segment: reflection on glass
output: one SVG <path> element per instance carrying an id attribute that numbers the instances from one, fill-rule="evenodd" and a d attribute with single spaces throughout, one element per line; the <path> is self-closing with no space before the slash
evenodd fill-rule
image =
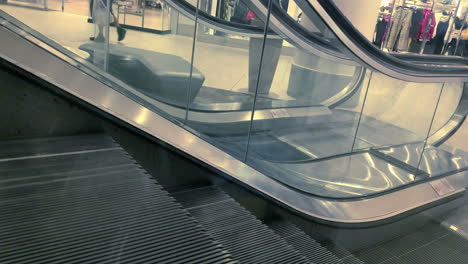
<path id="1" fill-rule="evenodd" d="M 171 23 L 170 25 L 171 17 L 171 9 L 169 5 L 168 5 L 164 2 L 162 2 L 161 5 L 162 18 L 161 21 L 161 26 L 160 30 L 165 31 L 169 31 L 171 28 Z"/>
<path id="2" fill-rule="evenodd" d="M 192 84 L 190 93 L 187 117 L 187 124 L 207 136 L 217 144 L 239 159 L 243 159 L 246 151 L 248 133 L 250 126 L 255 89 L 251 89 L 252 80 L 258 77 L 258 62 L 261 58 L 261 46 L 263 34 L 261 31 L 256 33 L 256 37 L 251 38 L 228 31 L 216 30 L 200 23 L 198 27 L 198 32 L 195 44 L 195 52 L 193 66 Z M 251 41 L 258 45 L 252 50 Z M 245 15 L 250 12 L 245 9 Z M 238 5 L 245 5 L 242 1 Z M 232 16 L 229 20 L 236 20 Z"/>
<path id="3" fill-rule="evenodd" d="M 91 61 L 92 63 L 105 71 L 108 71 L 109 64 L 109 60 L 108 45 L 110 37 L 110 30 L 109 28 L 111 23 L 115 23 L 115 18 L 112 14 L 112 8 L 111 1 L 107 0 L 94 0 L 90 1 L 91 15 L 95 28 L 94 29 L 94 34 L 88 39 L 94 42 L 95 48 L 94 50 L 88 53 L 89 54 L 88 61 Z"/>
<path id="4" fill-rule="evenodd" d="M 279 38 L 271 24 L 265 43 L 250 42 L 250 51 L 263 48 L 264 53 L 261 63 L 257 59 L 254 66 L 260 67 L 260 75 L 249 83 L 249 88 L 257 92 L 252 126 L 249 136 L 247 163 L 265 174 L 296 188 L 319 195 L 338 197 L 346 197 L 377 192 L 403 184 L 413 177 L 410 174 L 389 166 L 369 154 L 355 154 L 351 153 L 364 96 L 369 82 L 369 77 L 362 68 L 343 61 L 326 59 L 289 41 Z M 323 32 L 309 18 L 303 17 L 300 22 L 310 32 L 319 33 Z M 397 177 L 391 177 L 391 170 L 395 169 Z"/>
<path id="5" fill-rule="evenodd" d="M 117 10 L 118 18 L 120 22 L 125 25 L 144 28 L 145 19 L 147 21 L 145 9 L 146 4 L 141 0 L 134 0 L 128 1 L 118 1 L 113 5 Z"/>
<path id="6" fill-rule="evenodd" d="M 63 5 L 63 12 L 69 14 L 74 14 L 82 16 L 89 16 L 90 18 L 90 0 L 47 0 L 50 1 L 48 2 L 53 1 L 57 2 L 57 6 L 61 5 L 62 7 Z"/>
<path id="7" fill-rule="evenodd" d="M 110 40 L 108 56 L 108 72 L 131 87 L 131 92 L 138 95 L 156 108 L 168 114 L 173 118 L 181 120 L 185 119 L 185 110 L 191 75 L 192 46 L 193 33 L 195 28 L 193 19 L 185 18 L 187 31 L 191 29 L 192 33 L 187 35 L 181 34 L 157 34 L 131 30 L 126 31 L 125 39 L 120 39 L 119 27 L 110 27 Z M 80 45 L 79 49 L 90 54 L 102 52 L 102 47 L 94 41 Z M 195 79 L 195 70 L 192 79 L 193 85 L 197 85 Z"/>
<path id="8" fill-rule="evenodd" d="M 284 156 L 280 159 L 285 162 L 320 159 L 339 154 L 351 152 L 358 115 L 354 115 L 352 111 L 340 109 L 344 101 L 348 101 L 349 107 L 357 106 L 358 114 L 361 108 L 347 100 L 359 89 L 364 75 L 359 67 L 325 59 L 288 41 L 284 40 L 274 33 L 274 28 L 270 26 L 270 31 L 264 45 L 264 54 L 261 66 L 258 59 L 253 63 L 254 67 L 261 68 L 259 78 L 250 78 L 249 89 L 257 92 L 257 100 L 255 106 L 255 113 L 250 137 L 249 154 L 249 159 L 257 155 L 261 158 L 268 159 L 265 155 L 270 156 L 273 149 L 283 145 L 298 151 L 290 151 L 291 157 Z M 250 50 L 257 54 L 262 50 L 262 42 L 250 41 Z M 305 26 L 312 26 L 311 20 L 304 18 L 300 21 Z M 282 106 L 273 108 L 265 102 L 267 98 L 274 104 Z M 273 2 L 280 7 L 288 11 L 288 6 Z M 317 27 L 310 27 L 309 31 L 316 31 Z M 345 118 L 347 123 L 345 128 L 343 125 Z M 335 122 L 339 120 L 343 120 L 339 125 Z M 264 116 L 271 116 L 267 120 Z"/>
<path id="9" fill-rule="evenodd" d="M 412 83 L 396 80 L 378 73 L 374 73 L 371 80 L 366 101 L 359 126 L 356 141 L 355 149 L 361 149 L 370 148 L 380 150 L 373 152 L 385 159 L 387 155 L 396 159 L 405 164 L 410 165 L 409 169 L 417 170 L 420 159 L 421 152 L 430 127 L 437 102 L 443 85 L 427 83 L 423 84 L 419 83 Z"/>
<path id="10" fill-rule="evenodd" d="M 453 141 L 449 141 L 451 140 L 454 129 L 461 125 L 462 120 L 462 116 L 466 115 L 466 107 L 467 101 L 463 83 L 446 83 L 441 94 L 430 132 L 424 150 L 421 154 L 421 160 L 419 169 L 432 177 L 441 175 L 447 173 L 453 173 L 467 168 L 468 152 L 459 148 L 461 144 L 453 145 Z"/>

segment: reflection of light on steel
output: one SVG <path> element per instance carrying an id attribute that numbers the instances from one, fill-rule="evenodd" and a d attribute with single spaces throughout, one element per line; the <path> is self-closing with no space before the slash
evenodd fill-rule
<path id="1" fill-rule="evenodd" d="M 141 125 L 142 124 L 146 121 L 148 116 L 149 110 L 148 111 L 145 107 L 145 109 L 142 109 L 140 113 L 138 115 L 135 120 L 137 123 Z"/>
<path id="2" fill-rule="evenodd" d="M 389 179 L 387 175 L 382 171 L 378 169 L 375 170 L 381 175 L 381 178 L 385 180 L 386 186 L 384 188 L 386 189 L 384 190 L 389 189 L 393 186 L 393 185 L 391 181 Z M 369 172 L 370 174 L 370 169 Z"/>
<path id="3" fill-rule="evenodd" d="M 326 180 L 315 178 L 308 174 L 296 171 L 293 169 L 288 168 L 284 167 L 284 170 L 289 171 L 295 174 L 301 175 L 303 180 L 309 183 L 314 184 L 317 182 L 334 185 L 339 186 L 352 188 L 357 189 L 363 189 L 376 192 L 381 191 L 383 191 L 387 189 L 391 186 L 388 181 L 389 180 L 385 178 L 387 185 L 383 187 L 373 187 L 365 186 L 358 184 L 349 183 Z M 380 171 L 377 170 L 378 173 L 385 175 Z"/>
<path id="4" fill-rule="evenodd" d="M 455 231 L 458 231 L 458 227 L 457 227 L 453 225 L 452 224 L 449 228 Z"/>
<path id="5" fill-rule="evenodd" d="M 376 166 L 373 160 L 372 155 L 371 157 L 369 153 L 365 153 L 365 155 L 364 155 L 366 159 L 371 165 L 371 167 L 375 168 Z"/>
<path id="6" fill-rule="evenodd" d="M 460 170 L 461 168 L 461 164 L 460 166 L 459 161 L 463 158 L 459 157 L 456 157 L 452 158 L 452 160 L 453 162 L 457 168 L 457 170 Z"/>
<path id="7" fill-rule="evenodd" d="M 366 172 L 366 177 L 362 180 L 365 181 L 370 181 L 372 177 L 372 175 L 369 167 L 367 167 L 366 170 L 367 174 Z"/>
<path id="8" fill-rule="evenodd" d="M 423 156 L 424 162 L 425 166 L 426 164 L 426 169 L 428 174 L 432 174 L 431 168 L 430 167 L 429 162 L 426 156 Z"/>
<path id="9" fill-rule="evenodd" d="M 114 101 L 112 97 L 108 95 L 104 97 L 101 103 L 101 107 L 102 106 L 106 108 L 110 108 L 112 105 Z"/>
<path id="10" fill-rule="evenodd" d="M 405 159 L 405 163 L 409 164 L 411 157 L 410 150 L 409 152 L 408 146 L 404 146 L 404 148 L 406 152 L 407 158 Z"/>
<path id="11" fill-rule="evenodd" d="M 276 138 L 283 142 L 297 149 L 298 151 L 303 153 L 309 156 L 314 158 L 318 158 L 318 156 L 310 151 L 310 150 L 302 146 L 301 146 L 290 140 L 286 137 L 284 136 L 280 136 Z"/>
<path id="12" fill-rule="evenodd" d="M 325 187 L 326 188 L 333 190 L 334 190 L 350 194 L 357 195 L 363 195 L 363 193 L 360 193 L 347 190 L 346 190 L 342 188 L 338 188 L 341 186 L 337 186 L 330 184 L 326 184 Z"/>
<path id="13" fill-rule="evenodd" d="M 401 178 L 396 172 L 393 166 L 389 164 L 387 164 L 387 166 L 391 174 L 399 181 L 403 184 L 405 184 L 405 183 Z"/>

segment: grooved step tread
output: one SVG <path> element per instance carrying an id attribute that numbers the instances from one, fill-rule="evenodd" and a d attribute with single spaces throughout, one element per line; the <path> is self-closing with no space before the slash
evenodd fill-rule
<path id="1" fill-rule="evenodd" d="M 82 136 L 0 142 L 0 146 L 9 146 L 0 152 L 0 157 L 10 157 L 0 161 L 0 263 L 35 263 L 172 263 L 236 263 L 225 249 L 207 233 L 193 217 L 149 176 L 134 160 L 109 137 L 102 135 L 87 135 Z M 108 150 L 100 152 L 88 151 L 103 148 Z"/>
<path id="2" fill-rule="evenodd" d="M 4 159 L 37 157 L 41 157 L 45 155 L 54 155 L 67 153 L 84 152 L 89 152 L 115 148 L 119 148 L 119 145 L 114 142 L 111 138 L 101 134 L 89 134 L 91 135 L 86 135 L 63 137 L 37 138 L 33 139 L 20 139 L 4 141 L 0 141 L 0 161 Z"/>
<path id="3" fill-rule="evenodd" d="M 288 263 L 311 263 L 283 239 L 225 193 L 218 189 L 213 187 L 204 187 L 202 188 L 172 193 L 174 196 L 204 227 L 216 240 L 223 244 L 233 257 L 241 263 L 250 263 L 254 264 L 263 263 L 276 263 L 281 264 Z"/>
<path id="4" fill-rule="evenodd" d="M 313 263 L 328 264 L 363 264 L 365 263 L 351 255 L 349 255 L 343 258 L 339 258 L 333 253 L 319 243 L 293 224 L 283 220 L 276 220 L 267 223 L 269 227 L 282 237 L 292 246 L 306 257 Z"/>

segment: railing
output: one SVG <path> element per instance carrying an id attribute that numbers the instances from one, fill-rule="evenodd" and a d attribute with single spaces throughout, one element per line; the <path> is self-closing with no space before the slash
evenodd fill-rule
<path id="1" fill-rule="evenodd" d="M 259 32 L 246 34 L 206 23 L 198 12 L 188 15 L 171 10 L 171 34 L 156 34 L 129 30 L 121 42 L 117 41 L 116 28 L 108 25 L 112 20 L 109 3 L 97 2 L 93 8 L 93 19 L 96 24 L 91 24 L 81 17 L 67 16 L 60 12 L 40 12 L 2 5 L 3 10 L 23 23 L 3 14 L 2 26 L 47 44 L 75 61 L 77 66 L 113 88 L 138 101 L 261 172 L 291 187 L 319 196 L 339 198 L 360 197 L 388 191 L 421 180 L 462 171 L 466 168 L 458 160 L 465 160 L 464 152 L 451 151 L 450 147 L 432 145 L 431 137 L 438 131 L 453 131 L 445 128 L 459 110 L 464 97 L 463 68 L 439 82 L 423 71 L 438 67 L 400 62 L 392 66 L 399 76 L 405 75 L 405 69 L 396 66 L 408 66 L 409 78 L 396 78 L 385 67 L 387 62 L 376 67 L 361 67 L 359 63 L 369 66 L 368 61 L 356 59 L 352 48 L 341 44 L 338 60 L 320 51 L 323 47 L 306 48 L 313 43 L 305 41 L 309 36 L 299 36 L 295 26 L 305 33 L 319 19 L 304 11 L 301 23 L 282 26 L 276 4 L 258 2 L 259 15 L 254 15 L 249 23 L 257 25 Z M 314 36 L 330 34 L 326 32 L 317 32 L 317 28 L 327 28 L 322 25 L 310 30 Z M 354 63 L 340 63 L 344 56 Z M 465 118 L 457 118 L 459 127 Z M 373 63 L 382 62 L 373 57 Z M 137 118 L 146 119 L 144 113 Z M 413 83 L 407 79 L 420 80 Z"/>

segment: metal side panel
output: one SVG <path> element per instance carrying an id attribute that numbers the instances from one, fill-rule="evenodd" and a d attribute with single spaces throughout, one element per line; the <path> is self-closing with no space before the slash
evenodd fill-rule
<path id="1" fill-rule="evenodd" d="M 62 54 L 50 48 L 46 50 L 26 40 L 22 37 L 0 26 L 0 57 L 5 60 L 41 78 L 75 98 L 91 105 L 93 109 L 99 109 L 128 125 L 135 128 L 180 150 L 225 174 L 234 180 L 278 203 L 307 217 L 330 224 L 345 225 L 368 225 L 381 222 L 422 207 L 430 206 L 461 195 L 465 189 L 456 187 L 456 191 L 442 195 L 437 194 L 428 182 L 375 197 L 357 200 L 336 200 L 321 198 L 306 194 L 293 189 L 261 173 L 184 129 L 109 87 L 71 65 Z"/>

